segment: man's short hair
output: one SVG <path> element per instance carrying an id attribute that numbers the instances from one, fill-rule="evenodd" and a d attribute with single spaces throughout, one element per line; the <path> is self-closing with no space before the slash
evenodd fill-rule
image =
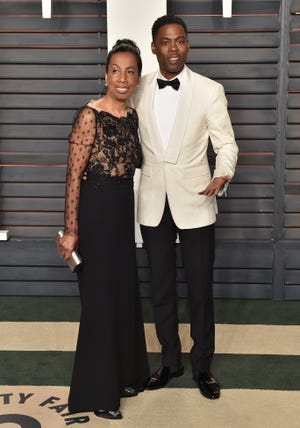
<path id="1" fill-rule="evenodd" d="M 156 19 L 152 27 L 152 41 L 155 41 L 155 39 L 159 30 L 163 25 L 170 24 L 177 24 L 182 26 L 187 36 L 188 32 L 187 27 L 184 21 L 179 17 L 175 15 L 165 15 Z"/>

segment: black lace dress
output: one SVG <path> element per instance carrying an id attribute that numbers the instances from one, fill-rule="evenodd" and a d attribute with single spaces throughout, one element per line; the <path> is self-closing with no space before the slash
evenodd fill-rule
<path id="1" fill-rule="evenodd" d="M 86 106 L 79 111 L 74 122 L 70 140 L 66 194 L 65 232 L 79 234 L 79 251 L 83 260 L 82 267 L 78 274 L 82 310 L 72 378 L 69 397 L 69 411 L 74 412 L 91 411 L 99 409 L 117 410 L 120 406 L 120 398 L 125 387 L 133 386 L 140 390 L 149 373 L 136 269 L 134 233 L 134 210 L 133 177 L 135 169 L 141 163 L 141 152 L 137 132 L 138 120 L 135 110 L 129 110 L 126 117 L 115 117 L 109 113 Z M 81 180 L 83 171 L 87 171 L 87 181 Z"/>

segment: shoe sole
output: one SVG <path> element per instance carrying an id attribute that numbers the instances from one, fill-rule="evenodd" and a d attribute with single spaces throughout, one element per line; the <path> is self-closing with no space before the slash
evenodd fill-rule
<path id="1" fill-rule="evenodd" d="M 200 387 L 199 390 L 202 396 L 206 398 L 211 400 L 215 400 L 220 398 L 220 393 L 219 395 L 214 397 L 215 396 L 211 396 L 207 394 L 206 394 L 200 390 Z"/>
<path id="2" fill-rule="evenodd" d="M 138 392 L 134 393 L 124 393 L 122 394 L 122 398 L 128 398 L 133 397 L 138 395 Z"/>

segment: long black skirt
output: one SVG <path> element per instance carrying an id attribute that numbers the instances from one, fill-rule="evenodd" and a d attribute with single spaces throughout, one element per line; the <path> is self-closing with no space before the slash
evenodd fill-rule
<path id="1" fill-rule="evenodd" d="M 74 413 L 100 409 L 117 410 L 120 406 L 120 398 L 125 387 L 132 386 L 140 390 L 150 374 L 147 358 L 136 267 L 136 260 L 134 236 L 134 201 L 132 181 L 107 177 L 95 177 L 82 183 L 81 189 L 79 213 L 79 251 L 83 260 L 82 267 L 78 274 L 82 310 L 69 399 L 69 410 Z"/>

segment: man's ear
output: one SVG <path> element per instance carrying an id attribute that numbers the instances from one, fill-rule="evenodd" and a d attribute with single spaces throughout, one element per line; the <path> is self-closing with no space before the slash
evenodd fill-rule
<path id="1" fill-rule="evenodd" d="M 154 42 L 152 42 L 151 45 L 151 49 L 153 54 L 156 54 L 156 47 Z"/>

